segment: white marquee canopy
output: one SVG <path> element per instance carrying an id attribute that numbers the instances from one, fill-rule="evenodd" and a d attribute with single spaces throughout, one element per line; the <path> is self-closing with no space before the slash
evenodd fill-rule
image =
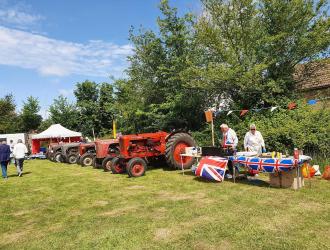
<path id="1" fill-rule="evenodd" d="M 83 135 L 79 132 L 76 132 L 68 129 L 59 124 L 53 124 L 55 125 L 51 125 L 49 128 L 42 132 L 38 134 L 32 136 L 32 139 L 38 139 L 57 138 L 61 138 L 76 137 L 80 137 Z"/>

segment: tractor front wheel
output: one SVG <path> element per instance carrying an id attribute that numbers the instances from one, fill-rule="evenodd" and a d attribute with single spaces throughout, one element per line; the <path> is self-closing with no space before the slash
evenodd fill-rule
<path id="1" fill-rule="evenodd" d="M 64 162 L 63 161 L 63 157 L 61 152 L 59 152 L 55 154 L 54 157 L 54 161 L 58 163 Z"/>
<path id="2" fill-rule="evenodd" d="M 132 158 L 128 163 L 126 168 L 128 173 L 129 177 L 139 177 L 144 175 L 147 168 L 147 164 L 144 159 L 140 158 Z"/>
<path id="3" fill-rule="evenodd" d="M 109 156 L 105 158 L 102 162 L 102 166 L 105 172 L 109 172 L 113 170 L 111 169 L 112 163 L 112 161 L 113 157 L 109 157 Z"/>
<path id="4" fill-rule="evenodd" d="M 193 147 L 197 146 L 193 138 L 189 134 L 185 133 L 179 133 L 172 135 L 168 140 L 166 146 L 166 151 L 165 155 L 166 157 L 166 161 L 169 166 L 174 169 L 178 169 L 182 168 L 182 164 L 184 169 L 187 169 L 191 167 L 194 162 L 194 158 L 192 157 L 182 157 L 182 160 L 180 155 L 185 153 L 185 148 L 188 147 Z"/>
<path id="5" fill-rule="evenodd" d="M 112 159 L 110 168 L 113 174 L 120 174 L 125 172 L 125 163 L 122 161 L 123 160 L 117 157 L 116 157 Z"/>
<path id="6" fill-rule="evenodd" d="M 78 158 L 77 154 L 70 154 L 67 158 L 67 162 L 70 164 L 76 164 L 78 159 Z"/>
<path id="7" fill-rule="evenodd" d="M 94 155 L 89 153 L 86 153 L 82 155 L 80 159 L 80 163 L 82 167 L 91 166 L 92 166 L 94 157 Z"/>

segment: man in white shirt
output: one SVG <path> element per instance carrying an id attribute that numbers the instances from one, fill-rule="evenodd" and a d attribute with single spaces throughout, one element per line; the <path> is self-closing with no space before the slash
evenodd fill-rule
<path id="1" fill-rule="evenodd" d="M 233 155 L 238 143 L 238 138 L 235 131 L 233 129 L 229 128 L 227 124 L 223 124 L 219 127 L 221 128 L 222 136 L 221 146 L 229 155 Z M 233 171 L 233 167 L 234 167 L 231 161 L 229 161 L 227 166 L 229 171 L 229 173 L 227 172 L 225 176 L 227 177 L 225 178 L 231 179 L 232 177 Z"/>
<path id="2" fill-rule="evenodd" d="M 259 155 L 263 152 L 265 152 L 265 145 L 264 140 L 262 134 L 258 131 L 256 130 L 256 126 L 255 124 L 251 124 L 250 127 L 250 131 L 246 133 L 244 140 L 244 148 L 246 151 L 255 152 Z"/>
<path id="3" fill-rule="evenodd" d="M 25 154 L 29 153 L 28 152 L 27 147 L 23 143 L 21 139 L 19 139 L 17 144 L 15 145 L 13 150 L 13 154 L 15 158 L 18 175 L 19 176 L 21 177 L 22 176 L 24 160 L 25 158 Z"/>
<path id="4" fill-rule="evenodd" d="M 229 128 L 227 124 L 223 124 L 220 126 L 222 134 L 222 139 L 221 146 L 226 149 L 236 149 L 238 143 L 238 139 L 236 133 L 233 129 Z"/>

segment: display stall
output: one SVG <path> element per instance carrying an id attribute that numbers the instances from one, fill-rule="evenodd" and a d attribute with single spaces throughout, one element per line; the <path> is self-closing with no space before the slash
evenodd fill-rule
<path id="1" fill-rule="evenodd" d="M 203 178 L 220 182 L 224 180 L 225 173 L 228 168 L 228 162 L 232 163 L 234 172 L 233 177 L 235 183 L 235 178 L 238 171 L 243 168 L 247 172 L 255 174 L 262 173 L 270 173 L 270 185 L 274 186 L 299 188 L 303 185 L 303 177 L 300 168 L 306 162 L 311 160 L 311 157 L 300 154 L 298 159 L 291 157 L 276 158 L 278 157 L 257 156 L 253 153 L 249 152 L 239 152 L 234 156 L 221 157 L 217 156 L 209 156 L 201 157 L 196 168 L 193 169 L 194 174 Z"/>
<path id="2" fill-rule="evenodd" d="M 68 129 L 59 124 L 54 124 L 44 131 L 38 134 L 32 136 L 32 154 L 36 154 L 40 152 L 40 146 L 42 142 L 47 142 L 48 145 L 52 143 L 69 142 L 79 142 L 81 138 L 82 134 L 80 132 L 76 132 Z"/>

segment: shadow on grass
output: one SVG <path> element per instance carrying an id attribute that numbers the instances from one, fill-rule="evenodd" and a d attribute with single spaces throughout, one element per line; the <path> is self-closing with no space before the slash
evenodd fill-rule
<path id="1" fill-rule="evenodd" d="M 238 184 L 240 184 L 252 186 L 267 187 L 267 188 L 269 187 L 269 183 L 263 180 L 258 179 L 252 180 L 248 180 L 247 178 L 241 177 L 236 177 L 235 183 Z M 195 181 L 207 183 L 222 183 L 214 180 L 211 180 L 204 178 L 196 176 L 194 179 Z M 224 179 L 225 182 L 230 182 L 234 183 L 234 180 L 232 179 Z M 185 175 L 195 175 L 191 172 L 185 172 Z M 180 174 L 182 174 L 181 172 Z"/>
<path id="2" fill-rule="evenodd" d="M 242 180 L 236 180 L 236 183 L 239 184 L 250 185 L 254 186 L 265 187 L 269 188 L 270 187 L 269 183 L 263 180 L 258 179 L 252 180 L 244 179 L 240 179 Z"/>
<path id="3" fill-rule="evenodd" d="M 23 172 L 22 177 L 25 175 L 27 175 L 33 173 L 29 171 L 27 172 Z M 12 175 L 8 175 L 8 177 L 19 177 L 18 174 L 10 174 Z"/>

